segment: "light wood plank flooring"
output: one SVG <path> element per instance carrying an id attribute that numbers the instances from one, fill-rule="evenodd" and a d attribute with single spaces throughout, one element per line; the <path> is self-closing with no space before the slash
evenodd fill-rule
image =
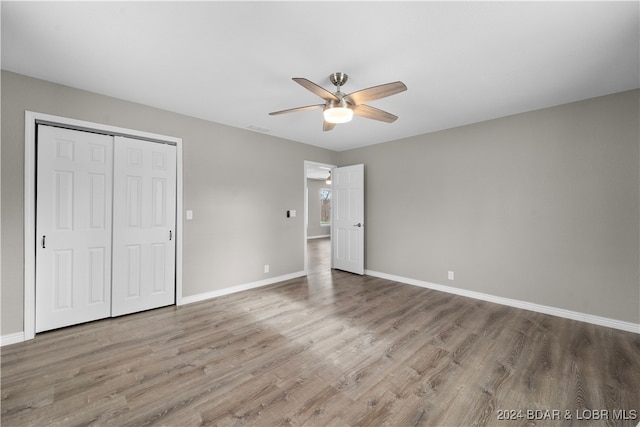
<path id="1" fill-rule="evenodd" d="M 33 341 L 2 347 L 1 421 L 3 426 L 82 425 L 142 426 L 147 425 L 188 425 L 431 426 L 615 425 L 636 427 L 640 410 L 640 335 L 488 303 L 366 276 L 361 277 L 329 269 L 325 248 L 329 240 L 310 241 L 308 277 L 181 307 L 170 307 L 39 334 Z"/>

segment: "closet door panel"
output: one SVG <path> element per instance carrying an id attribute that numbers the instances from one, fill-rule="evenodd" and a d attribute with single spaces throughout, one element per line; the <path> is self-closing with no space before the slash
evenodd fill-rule
<path id="1" fill-rule="evenodd" d="M 176 146 L 120 137 L 115 137 L 114 168 L 113 251 L 112 315 L 115 316 L 173 304 L 175 300 L 175 239 L 176 197 Z"/>
<path id="2" fill-rule="evenodd" d="M 36 218 L 36 332 L 43 331 L 99 319 L 110 316 L 111 266 L 111 221 L 113 137 L 43 125 L 38 125 L 38 150 Z"/>

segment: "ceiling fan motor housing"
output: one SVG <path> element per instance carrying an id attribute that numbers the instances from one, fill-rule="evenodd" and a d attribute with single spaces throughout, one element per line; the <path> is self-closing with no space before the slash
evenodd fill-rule
<path id="1" fill-rule="evenodd" d="M 345 97 L 344 93 L 338 90 L 334 95 L 336 96 L 337 100 L 333 99 L 329 99 L 326 101 L 325 108 L 347 108 L 351 106 L 351 102 L 350 104 Z"/>

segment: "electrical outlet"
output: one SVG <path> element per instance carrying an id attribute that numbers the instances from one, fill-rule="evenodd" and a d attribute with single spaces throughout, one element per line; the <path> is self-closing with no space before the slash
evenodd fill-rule
<path id="1" fill-rule="evenodd" d="M 264 273 L 269 273 L 270 269 L 270 266 L 267 264 L 265 264 L 264 267 Z"/>
<path id="2" fill-rule="evenodd" d="M 448 279 L 450 280 L 454 280 L 454 272 L 452 271 L 448 271 Z"/>

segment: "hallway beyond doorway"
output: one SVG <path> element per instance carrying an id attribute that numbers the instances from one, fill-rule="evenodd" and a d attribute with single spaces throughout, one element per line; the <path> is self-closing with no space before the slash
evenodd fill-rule
<path id="1" fill-rule="evenodd" d="M 326 238 L 307 239 L 307 260 L 308 274 L 315 274 L 327 271 L 331 269 L 331 237 L 324 237 Z"/>

